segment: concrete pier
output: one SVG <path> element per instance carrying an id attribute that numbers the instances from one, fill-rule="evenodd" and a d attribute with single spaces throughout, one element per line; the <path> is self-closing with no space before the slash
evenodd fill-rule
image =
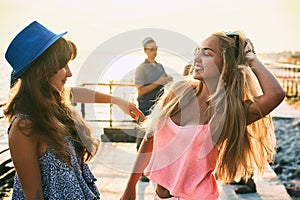
<path id="1" fill-rule="evenodd" d="M 100 190 L 101 195 L 101 199 L 108 200 L 116 200 L 120 198 L 125 187 L 133 164 L 136 153 L 135 143 L 102 143 L 100 148 L 94 160 L 90 163 L 91 169 L 98 178 L 97 184 Z M 264 174 L 264 176 L 256 180 L 257 191 L 256 193 L 242 194 L 236 194 L 234 190 L 238 186 L 227 184 L 225 185 L 218 183 L 220 194 L 222 200 L 290 200 L 291 198 L 288 194 L 284 186 L 277 177 L 273 170 L 269 167 Z M 155 183 L 151 182 L 139 182 L 136 187 L 137 193 L 137 200 L 153 200 Z"/>

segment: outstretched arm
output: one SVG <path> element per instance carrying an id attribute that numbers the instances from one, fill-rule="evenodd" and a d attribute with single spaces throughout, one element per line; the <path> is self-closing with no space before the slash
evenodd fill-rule
<path id="1" fill-rule="evenodd" d="M 144 139 L 138 152 L 136 160 L 131 174 L 127 183 L 126 189 L 125 190 L 120 200 L 135 200 L 136 198 L 136 185 L 139 179 L 150 160 L 152 154 L 153 146 L 153 137 L 151 137 L 146 140 Z"/>
<path id="2" fill-rule="evenodd" d="M 252 43 L 249 41 L 246 46 L 245 49 L 246 54 L 246 58 L 252 70 L 256 76 L 258 80 L 263 93 L 262 95 L 255 98 L 253 103 L 250 104 L 249 108 L 248 119 L 247 124 L 250 124 L 255 121 L 268 114 L 280 104 L 283 100 L 285 96 L 285 93 L 283 89 L 280 84 L 275 77 L 263 63 L 255 56 Z"/>
<path id="3" fill-rule="evenodd" d="M 139 117 L 139 116 L 143 119 L 145 118 L 144 114 L 138 109 L 134 103 L 125 100 L 121 98 L 109 95 L 101 92 L 97 92 L 97 91 L 81 87 L 73 87 L 72 90 L 72 99 L 74 102 L 93 103 L 112 103 L 118 105 L 123 112 L 129 115 L 134 119 L 137 121 Z"/>

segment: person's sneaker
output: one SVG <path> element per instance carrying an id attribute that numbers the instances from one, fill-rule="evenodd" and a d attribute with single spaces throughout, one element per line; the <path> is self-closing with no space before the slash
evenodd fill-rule
<path id="1" fill-rule="evenodd" d="M 141 177 L 140 176 L 140 181 L 143 182 L 149 182 L 149 178 L 147 178 L 143 173 Z"/>

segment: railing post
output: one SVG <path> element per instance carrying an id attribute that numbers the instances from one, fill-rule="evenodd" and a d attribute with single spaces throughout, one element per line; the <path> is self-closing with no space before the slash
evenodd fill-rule
<path id="1" fill-rule="evenodd" d="M 85 104 L 83 103 L 81 103 L 81 113 L 83 118 L 85 118 Z"/>
<path id="2" fill-rule="evenodd" d="M 111 102 L 110 107 L 110 127 L 112 127 L 112 120 L 113 122 L 112 115 L 113 109 L 113 105 Z M 113 91 L 112 93 L 112 87 L 113 81 L 110 81 L 109 87 L 110 91 L 110 95 L 112 95 Z"/>

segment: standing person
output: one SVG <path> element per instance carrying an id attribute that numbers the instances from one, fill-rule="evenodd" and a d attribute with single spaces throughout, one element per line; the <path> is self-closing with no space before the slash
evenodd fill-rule
<path id="1" fill-rule="evenodd" d="M 66 33 L 55 34 L 34 20 L 17 35 L 7 49 L 5 56 L 13 69 L 12 78 L 18 79 L 17 83 L 12 80 L 12 86 L 9 99 L 4 110 L 4 115 L 9 119 L 8 138 L 9 147 L 16 174 L 14 181 L 12 199 L 99 199 L 100 195 L 95 183 L 96 179 L 90 171 L 88 164 L 98 149 L 99 141 L 93 137 L 91 129 L 82 117 L 75 111 L 70 102 L 70 96 L 79 101 L 94 101 L 101 97 L 103 102 L 110 101 L 121 102 L 118 98 L 82 88 L 74 88 L 71 96 L 65 85 L 67 78 L 73 76 L 68 63 L 77 56 L 77 49 L 74 43 L 63 38 Z M 125 104 L 131 107 L 126 112 L 134 116 L 139 113 L 133 104 L 124 101 L 119 104 L 125 110 Z"/>
<path id="2" fill-rule="evenodd" d="M 135 84 L 137 88 L 138 92 L 138 107 L 145 115 L 149 115 L 151 111 L 151 108 L 154 104 L 156 99 L 162 91 L 163 86 L 173 80 L 172 77 L 167 75 L 164 68 L 162 64 L 158 63 L 155 59 L 157 55 L 158 46 L 157 46 L 155 41 L 150 37 L 146 37 L 142 42 L 144 49 L 144 51 L 147 56 L 144 62 L 140 64 L 137 68 L 135 72 Z"/>
<path id="3" fill-rule="evenodd" d="M 144 46 L 144 51 L 147 56 L 144 62 L 140 64 L 137 68 L 135 72 L 135 84 L 137 88 L 138 92 L 138 108 L 142 111 L 145 116 L 149 115 L 157 97 L 162 94 L 163 90 L 162 89 L 164 85 L 173 80 L 172 77 L 167 75 L 164 68 L 162 64 L 158 63 L 155 59 L 157 55 L 157 51 L 158 47 L 154 39 L 150 37 L 146 37 L 142 42 L 143 48 Z M 136 148 L 139 149 L 142 139 L 145 133 L 141 129 L 138 133 L 136 140 L 137 144 Z M 141 181 L 149 181 L 149 179 L 142 175 Z"/>
<path id="4" fill-rule="evenodd" d="M 155 199 L 182 200 L 214 200 L 219 199 L 217 184 L 213 172 L 218 173 L 218 180 L 225 182 L 230 182 L 237 179 L 250 177 L 255 170 L 262 174 L 265 166 L 272 160 L 275 153 L 275 135 L 273 131 L 272 120 L 269 114 L 284 99 L 285 93 L 276 79 L 272 74 L 255 55 L 253 45 L 240 33 L 231 33 L 217 32 L 205 39 L 195 53 L 193 80 L 188 81 L 180 81 L 171 85 L 167 92 L 159 99 L 152 112 L 144 122 L 147 134 L 141 145 L 133 171 L 128 181 L 122 200 L 134 200 L 136 195 L 135 186 L 142 172 L 157 184 Z"/>

